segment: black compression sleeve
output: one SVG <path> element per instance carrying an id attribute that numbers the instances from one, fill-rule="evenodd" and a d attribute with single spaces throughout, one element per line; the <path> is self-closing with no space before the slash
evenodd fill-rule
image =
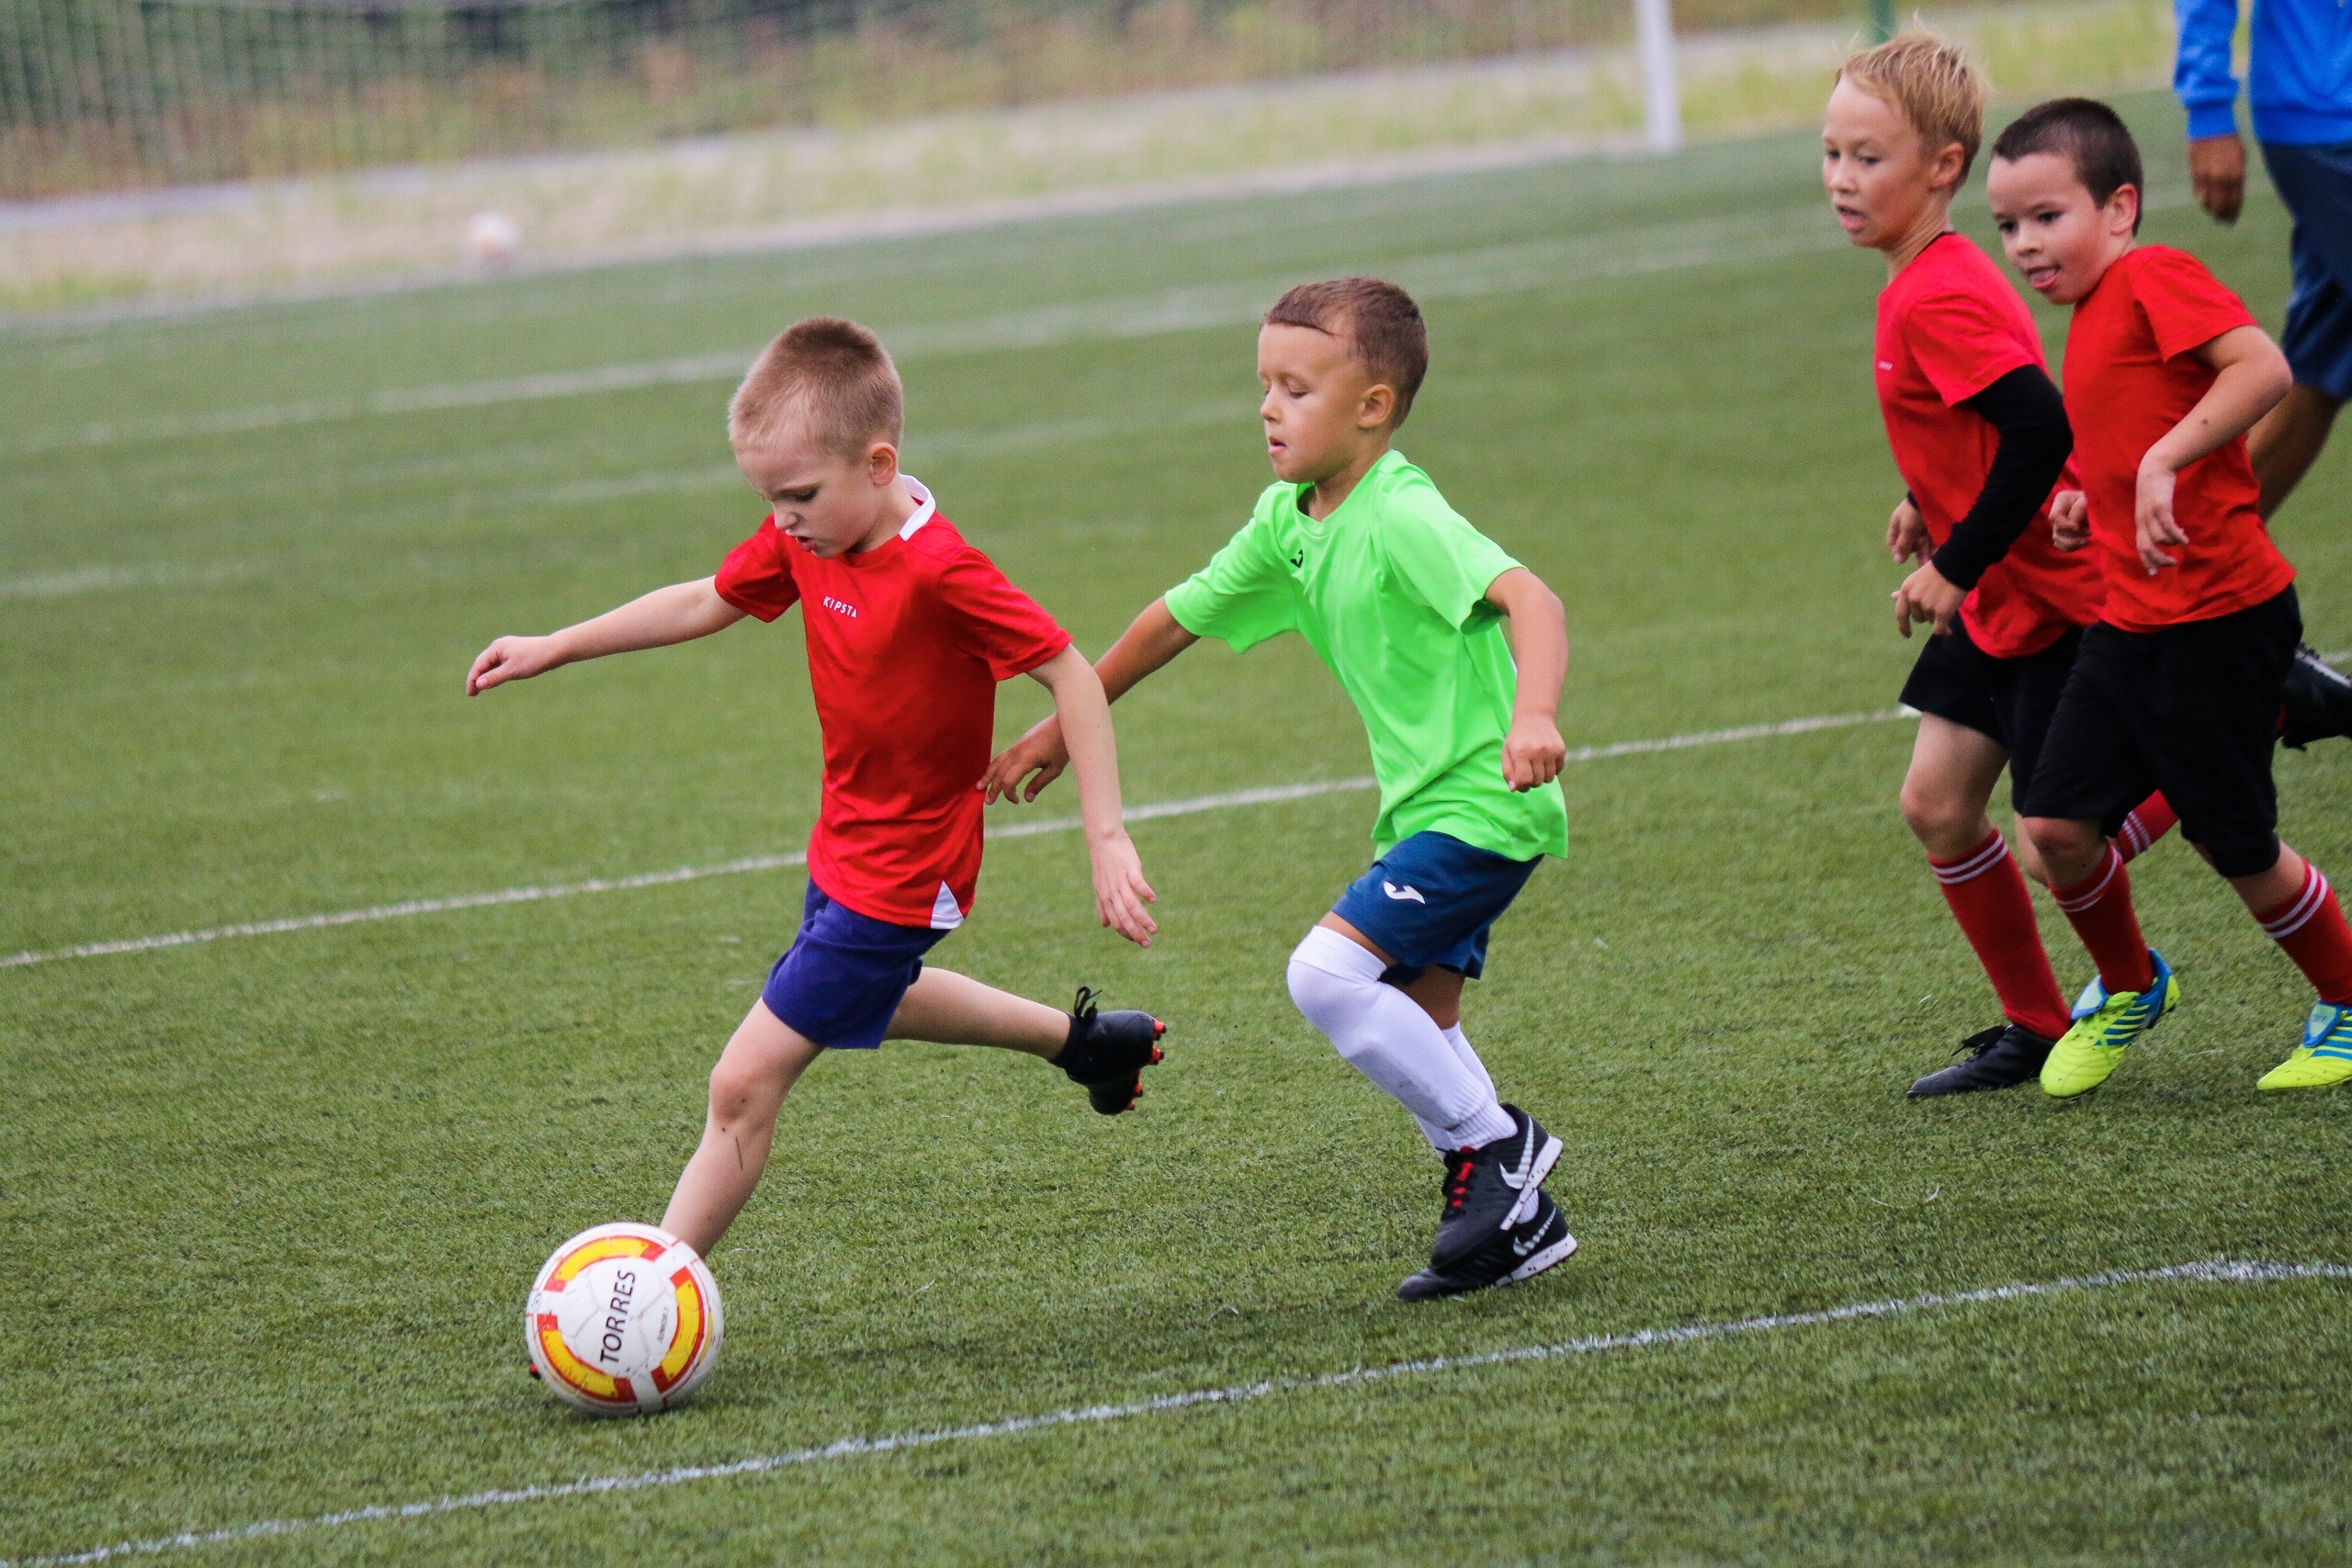
<path id="1" fill-rule="evenodd" d="M 1931 558 L 1939 573 L 1957 587 L 1973 589 L 1986 570 L 2002 558 L 2044 504 L 2073 448 L 2073 436 L 2060 393 L 2038 365 L 2012 369 L 1962 404 L 1994 425 L 1998 440 L 1986 479 L 1974 502 Z"/>

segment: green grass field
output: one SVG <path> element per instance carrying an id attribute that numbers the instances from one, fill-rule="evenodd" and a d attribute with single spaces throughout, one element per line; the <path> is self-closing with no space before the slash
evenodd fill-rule
<path id="1" fill-rule="evenodd" d="M 1566 777 L 1575 844 L 1508 917 L 1466 1021 L 1504 1086 L 1569 1140 L 1555 1186 L 1584 1250 L 1526 1288 L 1410 1308 L 1390 1295 L 1426 1247 L 1435 1171 L 1409 1121 L 1337 1058 L 1287 1002 L 1283 956 L 1366 857 L 1371 796 L 1351 791 L 1139 824 L 1165 936 L 1143 953 L 1094 929 L 1081 844 L 1064 832 L 997 844 L 976 915 L 937 961 L 1055 1001 L 1084 980 L 1173 1022 L 1139 1114 L 1100 1120 L 1059 1075 L 1000 1054 L 906 1045 L 819 1066 L 791 1101 L 768 1182 L 714 1259 L 730 1320 L 723 1363 L 690 1407 L 639 1423 L 574 1418 L 522 1374 L 518 1306 L 547 1249 L 589 1223 L 657 1214 L 699 1127 L 702 1077 L 796 919 L 793 870 L 0 969 L 0 1210 L 16 1259 L 0 1289 L 0 1559 L 681 1466 L 1391 1363 L 2217 1258 L 2345 1263 L 2352 1100 L 2253 1092 L 2296 1038 L 2305 987 L 2189 851 L 2171 840 L 2135 868 L 2147 929 L 2182 972 L 2188 1003 L 2098 1096 L 1905 1103 L 1901 1091 L 1995 1010 L 1894 807 L 1910 727 L 1882 723 L 1577 763 Z M 492 635 L 546 628 L 713 566 L 758 513 L 727 479 L 719 380 L 328 419 L 295 404 L 744 349 L 806 311 L 858 314 L 905 349 L 911 470 L 1092 652 L 1238 525 L 1261 483 L 1250 316 L 1289 281 L 1376 269 L 1426 293 L 1436 364 L 1401 447 L 1567 600 L 1576 650 L 1562 726 L 1577 747 L 1889 706 L 1914 649 L 1892 636 L 1881 530 L 1898 491 L 1870 393 L 1874 259 L 1843 248 L 1800 136 L 1635 161 L 941 238 L 0 335 L 0 954 L 797 851 L 816 807 L 817 746 L 795 623 L 579 669 L 469 704 L 463 670 Z M 2332 1562 L 2352 1561 L 2346 1285 L 2308 1280 L 2136 1283 L 1322 1387 L 706 1480 L 164 1548 L 156 1561 L 264 1562 Z M 1206 645 L 1118 709 L 1131 803 L 1361 774 L 1363 737 L 1336 686 L 1293 637 L 1240 659 Z M 2276 326 L 2286 297 L 2286 218 L 2266 192 L 2232 231 L 2186 208 L 2169 107 L 2140 100 L 2163 240 L 2194 246 Z M 2279 520 L 2315 644 L 2352 648 L 2352 512 L 2342 442 Z M 2286 833 L 2321 863 L 2352 875 L 2352 747 L 2279 754 Z M 245 410 L 278 411 L 249 430 L 156 434 Z M 1044 707 L 1027 682 L 1005 690 L 1006 736 Z M 2062 979 L 2086 964 L 2052 913 Z"/>

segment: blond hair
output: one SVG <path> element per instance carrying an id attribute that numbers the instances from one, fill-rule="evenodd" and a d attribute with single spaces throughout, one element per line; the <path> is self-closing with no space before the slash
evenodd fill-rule
<path id="1" fill-rule="evenodd" d="M 826 450 L 860 459 L 874 441 L 899 442 L 903 429 L 903 389 L 889 355 L 874 333 L 855 322 L 838 318 L 812 317 L 797 322 L 773 340 L 756 359 L 729 404 L 728 429 L 730 445 L 741 449 L 778 439 L 794 421 L 806 421 L 813 439 Z"/>
<path id="2" fill-rule="evenodd" d="M 1961 176 L 1964 183 L 1983 141 L 1987 85 L 1983 75 L 1968 62 L 1959 46 L 1928 31 L 1914 30 L 1846 58 L 1837 76 L 1897 109 L 1920 139 L 1930 156 L 1955 142 L 1964 151 Z"/>

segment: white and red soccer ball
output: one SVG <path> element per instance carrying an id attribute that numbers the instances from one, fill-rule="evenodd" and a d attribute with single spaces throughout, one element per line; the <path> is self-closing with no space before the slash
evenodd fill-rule
<path id="1" fill-rule="evenodd" d="M 683 1400 L 711 1370 L 720 1346 L 724 1324 L 720 1297 L 709 1269 L 693 1247 L 655 1226 L 622 1222 L 584 1230 L 560 1246 L 538 1272 L 526 1305 L 525 1334 L 531 1362 L 540 1378 L 562 1401 L 598 1415 L 631 1415 L 666 1410 Z"/>

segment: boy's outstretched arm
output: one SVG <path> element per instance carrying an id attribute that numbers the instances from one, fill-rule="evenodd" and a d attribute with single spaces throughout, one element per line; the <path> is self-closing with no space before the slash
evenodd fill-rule
<path id="1" fill-rule="evenodd" d="M 1094 669 L 1107 703 L 1114 701 L 1200 639 L 1176 621 L 1162 597 L 1145 609 Z M 1060 714 L 1040 720 L 1020 740 L 992 761 L 981 782 L 988 801 L 1031 802 L 1069 766 L 1072 756 L 1065 743 Z M 1022 780 L 1035 773 L 1023 791 Z"/>
<path id="2" fill-rule="evenodd" d="M 2164 548 L 2189 543 L 2173 511 L 2177 472 L 2245 433 L 2293 389 L 2293 375 L 2281 349 L 2257 326 L 2235 327 L 2191 352 L 2217 377 L 2204 396 L 2173 429 L 2149 448 L 2139 466 L 2135 511 L 2136 542 L 2141 562 L 2151 576 L 2177 560 Z"/>
<path id="3" fill-rule="evenodd" d="M 1518 673 L 1512 721 L 1503 747 L 1502 768 L 1506 784 L 1515 792 L 1524 792 L 1555 780 L 1565 763 L 1566 749 L 1556 725 L 1556 711 L 1567 667 L 1568 645 L 1563 604 L 1533 572 L 1516 567 L 1498 575 L 1481 596 L 1510 617 L 1510 636 Z"/>
<path id="4" fill-rule="evenodd" d="M 540 674 L 571 662 L 691 640 L 725 629 L 746 615 L 717 593 L 712 578 L 660 588 L 601 615 L 546 636 L 498 637 L 475 659 L 466 686 L 469 696 L 506 682 Z"/>
<path id="5" fill-rule="evenodd" d="M 1082 822 L 1091 857 L 1100 920 L 1137 944 L 1148 947 L 1157 928 L 1144 906 L 1157 898 L 1144 876 L 1137 852 L 1124 827 L 1114 739 L 1103 683 L 1072 644 L 1029 673 L 1053 693 L 1061 734 L 1068 736 L 1068 755 L 1077 771 Z"/>

